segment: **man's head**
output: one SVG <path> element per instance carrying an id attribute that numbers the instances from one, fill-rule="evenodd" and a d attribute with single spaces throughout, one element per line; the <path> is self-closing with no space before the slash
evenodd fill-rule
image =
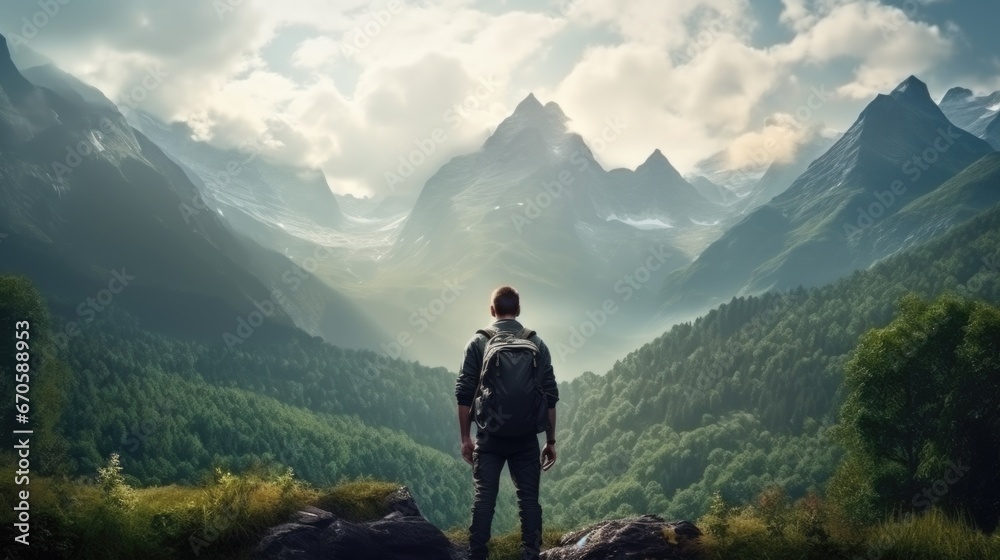
<path id="1" fill-rule="evenodd" d="M 509 286 L 502 286 L 492 291 L 491 300 L 490 312 L 492 316 L 498 319 L 511 319 L 515 318 L 520 314 L 519 295 L 515 289 Z"/>

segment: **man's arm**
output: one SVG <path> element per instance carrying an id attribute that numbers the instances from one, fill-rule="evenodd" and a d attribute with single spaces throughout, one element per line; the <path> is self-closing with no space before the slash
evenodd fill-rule
<path id="1" fill-rule="evenodd" d="M 547 471 L 555 463 L 557 456 L 555 445 L 556 436 L 556 404 L 559 400 L 558 387 L 555 378 L 549 350 L 543 341 L 539 341 L 539 357 L 541 361 L 543 391 L 545 392 L 548 403 L 548 426 L 546 430 L 546 444 L 542 452 L 542 469 Z"/>
<path id="2" fill-rule="evenodd" d="M 546 395 L 550 412 L 556 405 L 559 399 L 558 386 L 555 378 L 549 350 L 543 342 L 539 342 L 539 356 L 541 364 L 543 390 Z"/>
<path id="3" fill-rule="evenodd" d="M 479 378 L 482 362 L 482 350 L 479 345 L 478 335 L 470 340 L 465 349 L 464 357 L 459 376 L 456 382 L 455 391 L 456 400 L 459 406 L 471 407 L 475 392 L 478 386 Z"/>
<path id="4" fill-rule="evenodd" d="M 478 335 L 471 339 L 467 345 L 459 376 L 456 382 L 455 394 L 458 405 L 458 414 L 463 458 L 467 463 L 472 464 L 472 453 L 475 447 L 470 435 L 471 407 L 478 385 L 482 359 L 482 350 L 479 345 Z"/>

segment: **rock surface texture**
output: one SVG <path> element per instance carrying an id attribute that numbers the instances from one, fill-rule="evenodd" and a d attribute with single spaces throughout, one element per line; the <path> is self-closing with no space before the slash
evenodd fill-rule
<path id="1" fill-rule="evenodd" d="M 387 506 L 391 513 L 378 520 L 358 523 L 339 518 L 330 512 L 314 507 L 307 507 L 293 514 L 288 522 L 271 528 L 255 549 L 253 557 L 264 560 L 464 560 L 468 554 L 467 546 L 453 544 L 439 529 L 424 518 L 408 489 L 403 487 L 387 497 Z M 541 558 L 547 560 L 596 560 L 685 559 L 694 557 L 689 544 L 702 534 L 694 525 L 686 521 L 668 522 L 654 514 L 635 518 L 604 521 L 565 535 L 557 546 L 543 552 Z"/>

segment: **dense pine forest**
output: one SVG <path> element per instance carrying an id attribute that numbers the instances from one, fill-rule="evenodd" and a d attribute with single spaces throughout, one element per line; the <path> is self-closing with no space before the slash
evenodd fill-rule
<path id="1" fill-rule="evenodd" d="M 810 490 L 823 491 L 844 453 L 830 435 L 845 397 L 844 369 L 861 336 L 870 329 L 889 324 L 907 293 L 930 299 L 948 291 L 958 297 L 1000 303 L 1000 209 L 994 208 L 935 240 L 892 257 L 840 281 L 821 288 L 735 299 L 691 323 L 679 325 L 621 360 L 605 375 L 588 374 L 567 385 L 562 424 L 564 445 L 560 463 L 554 469 L 559 480 L 545 487 L 550 502 L 560 504 L 558 519 L 573 523 L 605 515 L 661 511 L 672 517 L 694 517 L 707 511 L 715 491 L 730 503 L 748 503 L 767 487 L 778 484 L 796 498 Z"/>

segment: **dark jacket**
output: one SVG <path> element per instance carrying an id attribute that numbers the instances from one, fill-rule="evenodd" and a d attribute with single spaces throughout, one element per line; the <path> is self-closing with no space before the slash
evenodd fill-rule
<path id="1" fill-rule="evenodd" d="M 455 392 L 458 405 L 463 406 L 472 406 L 475 392 L 478 386 L 486 337 L 477 332 L 466 346 L 463 363 L 456 384 Z M 539 366 L 541 370 L 543 389 L 547 396 L 549 408 L 554 408 L 559 399 L 557 386 L 551 361 L 550 351 L 537 334 L 528 339 L 539 347 Z M 500 330 L 516 332 L 520 331 L 524 326 L 515 319 L 505 319 L 493 322 L 493 327 Z"/>

